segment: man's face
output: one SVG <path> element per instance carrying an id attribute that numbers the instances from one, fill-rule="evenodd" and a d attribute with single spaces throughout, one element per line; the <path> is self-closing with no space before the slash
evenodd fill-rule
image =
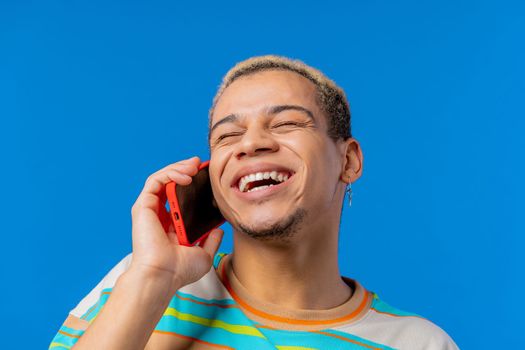
<path id="1" fill-rule="evenodd" d="M 211 155 L 210 164 L 210 176 L 214 195 L 218 205 L 227 220 L 238 230 L 254 233 L 257 237 L 268 236 L 280 225 L 296 220 L 296 224 L 307 225 L 321 220 L 327 211 L 340 208 L 342 188 L 346 185 L 340 180 L 344 155 L 339 146 L 327 135 L 327 120 L 317 105 L 315 85 L 307 79 L 291 71 L 268 70 L 239 78 L 225 90 L 216 105 L 211 123 L 210 144 Z M 256 232 L 266 232 L 257 236 Z"/>

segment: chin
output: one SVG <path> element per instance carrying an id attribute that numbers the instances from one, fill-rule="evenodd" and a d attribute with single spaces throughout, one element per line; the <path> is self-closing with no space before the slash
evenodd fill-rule
<path id="1" fill-rule="evenodd" d="M 242 211 L 238 212 L 238 221 L 239 225 L 245 227 L 249 227 L 254 230 L 262 230 L 269 229 L 282 222 L 285 221 L 292 211 L 288 209 L 279 211 L 274 208 L 267 208 L 262 205 L 261 206 L 257 206 L 252 209 Z"/>
<path id="2" fill-rule="evenodd" d="M 237 230 L 255 239 L 263 241 L 287 241 L 294 236 L 301 226 L 306 216 L 306 210 L 299 208 L 282 218 L 282 216 L 278 218 L 267 215 L 254 217 L 253 220 L 246 220 L 235 225 Z"/>

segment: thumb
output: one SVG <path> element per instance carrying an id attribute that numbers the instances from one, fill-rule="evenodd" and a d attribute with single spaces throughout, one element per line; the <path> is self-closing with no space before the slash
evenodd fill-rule
<path id="1" fill-rule="evenodd" d="M 223 236 L 225 232 L 221 229 L 217 228 L 212 231 L 207 238 L 202 248 L 210 255 L 212 259 L 213 259 L 222 241 Z"/>

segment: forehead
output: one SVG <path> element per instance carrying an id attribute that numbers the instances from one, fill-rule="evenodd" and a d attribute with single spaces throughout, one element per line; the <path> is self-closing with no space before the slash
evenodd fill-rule
<path id="1" fill-rule="evenodd" d="M 232 113 L 248 115 L 271 105 L 295 104 L 308 108 L 318 115 L 318 107 L 316 101 L 317 90 L 315 85 L 308 79 L 296 73 L 290 71 L 274 70 L 267 70 L 244 76 L 239 78 L 227 87 L 217 102 L 212 118 L 212 124 L 227 115 Z"/>

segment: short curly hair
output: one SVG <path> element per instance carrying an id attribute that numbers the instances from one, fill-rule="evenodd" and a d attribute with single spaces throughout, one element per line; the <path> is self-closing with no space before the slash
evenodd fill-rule
<path id="1" fill-rule="evenodd" d="M 315 84 L 317 91 L 317 97 L 316 101 L 318 105 L 327 118 L 328 124 L 328 134 L 333 140 L 337 140 L 341 139 L 346 140 L 351 137 L 351 121 L 350 108 L 344 91 L 320 71 L 307 65 L 300 60 L 292 59 L 283 56 L 271 55 L 265 55 L 250 58 L 240 62 L 230 69 L 223 78 L 216 94 L 209 112 L 209 127 L 211 127 L 211 120 L 217 103 L 226 88 L 238 78 L 266 70 L 288 70 L 299 74 L 308 79 Z"/>

